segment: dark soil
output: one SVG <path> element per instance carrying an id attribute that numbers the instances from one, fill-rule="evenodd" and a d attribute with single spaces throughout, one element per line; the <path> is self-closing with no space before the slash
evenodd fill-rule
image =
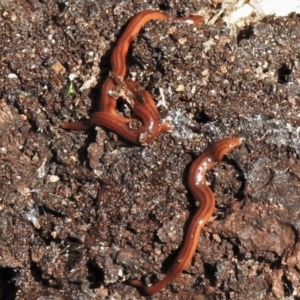
<path id="1" fill-rule="evenodd" d="M 131 16 L 145 9 L 161 10 L 173 15 L 188 15 L 198 11 L 208 1 L 141 1 L 79 1 L 0 0 L 1 67 L 0 78 L 0 215 L 0 299 L 145 299 L 139 292 L 126 283 L 128 279 L 142 278 L 149 284 L 155 282 L 174 260 L 183 238 L 183 232 L 196 209 L 193 199 L 187 188 L 187 170 L 192 160 L 212 142 L 225 137 L 242 137 L 246 140 L 207 175 L 217 201 L 214 217 L 201 234 L 199 245 L 191 264 L 175 281 L 151 299 L 300 299 L 300 223 L 299 219 L 300 153 L 300 97 L 300 17 L 296 15 L 280 18 L 269 17 L 238 32 L 238 36 L 233 36 L 229 27 L 220 20 L 212 26 L 187 24 L 169 21 L 157 21 L 146 24 L 134 41 L 128 56 L 128 77 L 137 81 L 161 104 L 161 92 L 165 95 L 166 105 L 158 105 L 161 116 L 176 126 L 173 132 L 160 135 L 148 146 L 133 145 L 109 130 L 97 128 L 82 132 L 66 132 L 59 128 L 60 123 L 84 118 L 97 109 L 100 89 L 110 69 L 110 53 Z M 128 109 L 121 102 L 119 112 L 128 115 Z"/>

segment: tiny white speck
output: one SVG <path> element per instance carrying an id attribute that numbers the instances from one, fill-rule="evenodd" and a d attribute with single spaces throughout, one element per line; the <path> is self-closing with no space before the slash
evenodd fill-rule
<path id="1" fill-rule="evenodd" d="M 202 169 L 200 169 L 197 175 L 197 177 L 196 184 L 197 184 L 201 182 L 202 182 L 203 176 L 201 175 Z"/>
<path id="2" fill-rule="evenodd" d="M 185 23 L 190 24 L 194 24 L 194 21 L 189 19 L 188 19 L 184 21 Z"/>
<path id="3" fill-rule="evenodd" d="M 89 89 L 95 84 L 96 80 L 97 79 L 93 76 L 92 76 L 87 80 L 86 80 L 80 88 L 79 90 L 81 91 Z"/>
<path id="4" fill-rule="evenodd" d="M 69 80 L 72 81 L 76 78 L 76 74 L 72 73 L 69 75 Z"/>
<path id="5" fill-rule="evenodd" d="M 48 178 L 48 179 L 50 183 L 54 183 L 58 182 L 60 178 L 58 176 L 54 175 L 50 175 Z"/>
<path id="6" fill-rule="evenodd" d="M 166 100 L 164 95 L 164 91 L 163 88 L 159 87 L 159 91 L 161 98 L 162 99 L 158 101 L 157 106 L 158 107 L 160 106 L 167 107 Z"/>
<path id="7" fill-rule="evenodd" d="M 17 75 L 13 73 L 9 73 L 8 76 L 9 79 L 15 79 L 19 77 Z"/>

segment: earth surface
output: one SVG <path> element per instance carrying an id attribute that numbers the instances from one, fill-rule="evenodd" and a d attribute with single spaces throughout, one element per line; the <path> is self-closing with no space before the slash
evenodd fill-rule
<path id="1" fill-rule="evenodd" d="M 193 25 L 171 20 L 147 22 L 134 40 L 127 57 L 128 77 L 135 80 L 154 97 L 162 119 L 174 125 L 174 131 L 161 134 L 149 145 L 133 145 L 108 129 L 97 127 L 84 132 L 64 131 L 59 127 L 62 122 L 85 119 L 97 109 L 102 84 L 109 74 L 111 52 L 131 17 L 142 10 L 155 9 L 177 17 L 201 12 L 212 17 L 218 8 L 207 1 L 171 1 L 159 0 L 105 1 L 1 0 L 0 5 L 1 47 L 0 98 L 0 299 L 123 299 L 147 299 L 144 295 L 128 284 L 128 280 L 138 278 L 150 285 L 161 278 L 176 257 L 191 217 L 198 207 L 187 187 L 187 173 L 190 163 L 214 141 L 227 137 L 243 137 L 243 144 L 228 154 L 221 163 L 208 172 L 207 179 L 216 198 L 216 208 L 213 216 L 201 233 L 198 247 L 190 265 L 169 285 L 150 299 L 300 299 L 300 195 L 300 144 L 299 140 L 300 126 L 300 16 L 295 14 L 278 18 L 270 16 L 242 28 L 229 26 L 220 18 L 213 24 Z M 118 112 L 128 118 L 132 112 L 126 103 L 119 101 Z"/>

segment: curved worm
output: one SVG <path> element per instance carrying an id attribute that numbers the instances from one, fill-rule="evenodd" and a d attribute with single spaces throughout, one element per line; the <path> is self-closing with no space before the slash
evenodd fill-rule
<path id="1" fill-rule="evenodd" d="M 150 93 L 144 90 L 140 90 L 138 85 L 136 82 L 129 80 L 124 80 L 126 86 L 133 96 L 133 105 L 131 106 L 135 116 L 141 120 L 142 125 L 139 127 L 137 119 L 127 119 L 117 114 L 115 110 L 111 113 L 107 113 L 106 110 L 98 112 L 92 114 L 90 118 L 92 124 L 105 127 L 111 129 L 116 132 L 125 139 L 133 143 L 145 144 L 151 142 L 160 132 L 172 130 L 169 124 L 160 122 L 159 118 L 159 114 Z"/>
<path id="2" fill-rule="evenodd" d="M 62 123 L 61 128 L 69 130 L 86 130 L 95 125 L 105 127 L 117 133 L 129 142 L 139 144 L 145 144 L 151 142 L 161 132 L 165 132 L 170 130 L 173 128 L 167 123 L 161 123 L 156 106 L 150 93 L 144 90 L 140 90 L 139 86 L 136 82 L 129 80 L 124 80 L 127 90 L 132 94 L 132 102 L 131 107 L 136 117 L 140 119 L 142 124 L 136 119 L 132 119 L 124 118 L 116 112 L 116 99 L 110 95 L 116 85 L 112 78 L 107 78 L 103 86 L 100 109 L 98 112 L 92 113 L 89 120 L 85 122 L 70 122 Z"/>
<path id="3" fill-rule="evenodd" d="M 143 26 L 148 22 L 152 20 L 165 20 L 170 19 L 189 22 L 189 23 L 196 24 L 200 23 L 204 21 L 203 17 L 194 15 L 187 17 L 173 17 L 161 12 L 154 10 L 146 10 L 136 14 L 133 18 L 132 18 L 121 37 L 119 39 L 113 51 L 111 56 L 111 60 L 112 72 L 121 77 L 125 77 L 126 73 L 126 58 L 128 51 L 130 45 L 134 38 Z"/>
<path id="4" fill-rule="evenodd" d="M 130 44 L 143 25 L 151 20 L 164 19 L 172 19 L 184 21 L 195 24 L 199 23 L 204 21 L 203 17 L 199 16 L 181 17 L 171 17 L 164 13 L 152 10 L 147 10 L 139 13 L 132 18 L 124 32 L 119 39 L 111 55 L 111 62 L 112 70 L 111 74 L 105 81 L 102 90 L 100 100 L 99 110 L 90 116 L 90 120 L 83 122 L 66 122 L 61 124 L 61 128 L 69 130 L 86 130 L 95 125 L 105 127 L 112 130 L 125 139 L 133 143 L 144 144 L 151 142 L 161 132 L 172 130 L 172 126 L 166 123 L 161 123 L 159 115 L 153 98 L 149 92 L 140 89 L 137 83 L 124 79 L 126 72 L 126 57 Z M 128 119 L 121 116 L 116 112 L 117 100 L 123 95 L 112 95 L 113 91 L 122 88 L 122 91 L 130 95 L 125 99 L 130 106 L 135 116 L 141 120 L 142 126 L 130 126 L 139 123 L 139 119 Z"/>
<path id="5" fill-rule="evenodd" d="M 199 235 L 201 230 L 212 215 L 215 207 L 215 199 L 213 194 L 206 182 L 205 174 L 207 170 L 215 166 L 219 162 L 220 162 L 225 154 L 241 144 L 243 139 L 239 138 L 226 138 L 214 143 L 197 158 L 190 166 L 188 174 L 188 186 L 194 198 L 199 205 L 197 210 L 190 223 L 180 251 L 175 261 L 165 275 L 163 279 L 158 281 L 151 286 L 146 286 L 141 280 L 133 280 L 129 281 L 129 284 L 143 291 L 145 294 L 152 295 L 158 292 L 167 285 L 185 269 L 190 262 L 198 245 L 199 239 Z"/>

